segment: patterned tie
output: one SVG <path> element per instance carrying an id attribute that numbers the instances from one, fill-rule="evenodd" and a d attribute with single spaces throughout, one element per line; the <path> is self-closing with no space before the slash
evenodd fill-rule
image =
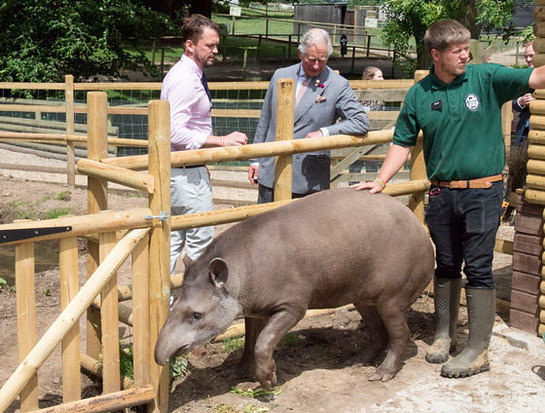
<path id="1" fill-rule="evenodd" d="M 201 81 L 203 86 L 210 101 L 211 101 L 211 93 L 209 89 L 206 76 L 203 71 Z"/>
<path id="2" fill-rule="evenodd" d="M 295 106 L 297 106 L 297 105 L 306 91 L 307 90 L 308 82 L 308 78 L 306 75 L 305 78 L 303 82 L 299 87 L 299 89 L 296 96 Z"/>

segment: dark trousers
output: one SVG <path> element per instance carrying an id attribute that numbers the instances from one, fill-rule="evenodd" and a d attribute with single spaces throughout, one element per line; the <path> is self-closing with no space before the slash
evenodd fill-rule
<path id="1" fill-rule="evenodd" d="M 270 203 L 274 201 L 274 189 L 259 184 L 258 193 L 258 198 L 257 203 L 260 204 L 266 203 Z M 311 194 L 316 192 L 318 191 L 314 191 L 303 194 L 292 193 L 292 199 L 302 198 L 303 197 Z"/>
<path id="2" fill-rule="evenodd" d="M 429 200 L 426 212 L 426 221 L 436 248 L 436 266 L 435 275 L 444 278 L 460 278 L 462 263 L 466 263 L 463 270 L 467 278 L 468 286 L 473 287 L 493 288 L 495 286 L 492 271 L 492 264 L 496 234 L 500 223 L 503 188 L 503 181 L 493 183 L 491 188 L 481 189 L 452 189 L 444 187 L 432 186 L 429 192 Z"/>

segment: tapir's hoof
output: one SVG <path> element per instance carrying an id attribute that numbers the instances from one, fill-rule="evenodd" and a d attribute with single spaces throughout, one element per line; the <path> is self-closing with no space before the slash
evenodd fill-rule
<path id="1" fill-rule="evenodd" d="M 266 375 L 266 377 L 257 377 L 258 380 L 262 387 L 267 390 L 271 391 L 276 386 L 277 382 L 276 372 L 275 374 L 274 370 L 272 373 Z"/>
<path id="2" fill-rule="evenodd" d="M 370 381 L 380 381 L 385 382 L 389 381 L 395 376 L 395 372 L 388 371 L 387 369 L 383 369 L 379 367 L 375 371 L 368 379 Z"/>

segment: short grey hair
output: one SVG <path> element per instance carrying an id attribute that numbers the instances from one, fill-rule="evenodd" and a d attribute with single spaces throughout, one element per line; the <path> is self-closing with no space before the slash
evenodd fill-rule
<path id="1" fill-rule="evenodd" d="M 306 54 L 308 48 L 314 45 L 326 43 L 327 45 L 327 53 L 328 57 L 333 53 L 333 49 L 330 37 L 328 32 L 322 29 L 317 28 L 313 28 L 305 32 L 298 47 L 298 49 L 302 54 Z"/>

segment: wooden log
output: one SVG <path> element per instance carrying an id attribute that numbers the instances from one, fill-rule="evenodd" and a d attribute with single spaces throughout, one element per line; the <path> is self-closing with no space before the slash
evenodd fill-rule
<path id="1" fill-rule="evenodd" d="M 534 204 L 545 205 L 545 192 L 540 190 L 528 189 L 525 192 L 525 198 L 529 203 Z"/>
<path id="2" fill-rule="evenodd" d="M 538 129 L 542 130 L 545 129 L 545 115 L 531 115 L 530 118 L 530 127 L 533 129 Z"/>
<path id="3" fill-rule="evenodd" d="M 348 147 L 353 147 L 391 142 L 393 134 L 393 129 L 381 131 L 372 131 L 361 137 L 346 135 L 334 135 L 317 139 L 301 139 L 253 144 L 235 147 L 209 148 L 190 151 L 179 151 L 171 153 L 171 163 L 172 167 L 188 166 L 237 160 L 245 160 L 255 158 L 325 150 Z M 145 170 L 148 166 L 148 154 L 115 158 L 103 158 L 101 162 L 134 170 Z"/>
<path id="4" fill-rule="evenodd" d="M 120 391 L 120 373 L 119 334 L 119 321 L 117 294 L 117 273 L 113 272 L 101 292 L 101 317 L 102 335 L 101 339 L 102 345 L 103 375 L 103 394 Z M 107 257 L 114 247 L 116 243 L 116 232 L 104 232 L 99 235 L 99 240 L 100 258 L 101 262 Z"/>
<path id="5" fill-rule="evenodd" d="M 527 163 L 527 170 L 529 174 L 541 175 L 545 175 L 545 160 L 529 159 Z"/>
<path id="6" fill-rule="evenodd" d="M 148 174 L 136 172 L 128 169 L 112 165 L 108 165 L 100 162 L 87 159 L 80 159 L 77 164 L 77 169 L 79 173 L 97 178 L 103 179 L 133 188 L 142 191 L 149 193 L 153 193 L 154 187 L 154 180 L 152 176 Z"/>
<path id="7" fill-rule="evenodd" d="M 97 161 L 108 156 L 106 140 L 107 138 L 107 106 L 108 106 L 106 93 L 102 92 L 91 92 L 87 94 L 88 108 L 88 159 Z M 94 214 L 107 209 L 107 182 L 103 179 L 92 177 L 88 177 L 88 192 L 87 202 L 89 214 Z M 86 336 L 87 354 L 92 357 L 98 358 L 101 350 L 100 336 L 101 336 L 100 316 L 93 307 L 88 309 L 87 314 Z M 89 278 L 98 267 L 100 261 L 99 254 L 99 244 L 93 240 L 88 240 L 87 273 Z"/>
<path id="8" fill-rule="evenodd" d="M 75 129 L 74 116 L 74 106 L 73 75 L 65 75 L 65 94 L 66 116 L 66 134 L 73 134 Z M 67 142 L 67 184 L 74 188 L 76 184 L 75 179 L 76 170 L 75 167 L 75 147 L 74 142 Z"/>
<path id="9" fill-rule="evenodd" d="M 276 122 L 276 132 L 275 141 L 280 141 L 293 140 L 294 110 L 294 79 L 280 79 L 277 81 Z M 274 201 L 279 201 L 291 199 L 292 195 L 292 157 L 289 153 L 285 155 L 280 155 L 275 159 L 274 176 Z"/>
<path id="10" fill-rule="evenodd" d="M 527 188 L 537 190 L 541 190 L 545 191 L 545 176 L 542 175 L 528 174 L 526 179 L 527 181 Z"/>
<path id="11" fill-rule="evenodd" d="M 528 137 L 529 144 L 544 145 L 545 145 L 545 131 L 535 130 L 530 130 Z"/>
<path id="12" fill-rule="evenodd" d="M 0 390 L 0 411 L 5 411 L 17 395 L 72 327 L 78 322 L 79 318 L 91 304 L 115 271 L 118 269 L 131 252 L 135 245 L 150 231 L 146 228 L 132 230 L 121 240 L 117 244 L 112 251 L 78 292 L 74 298 L 62 312 L 45 333 L 6 382 Z"/>
<path id="13" fill-rule="evenodd" d="M 532 159 L 541 160 L 545 160 L 545 145 L 541 145 L 532 144 L 528 145 L 528 157 Z"/>
<path id="14" fill-rule="evenodd" d="M 19 362 L 22 362 L 31 351 L 36 342 L 37 335 L 36 330 L 35 282 L 34 278 L 35 274 L 34 265 L 34 243 L 19 244 L 15 248 L 15 275 L 17 318 L 17 330 L 19 357 Z M 20 392 L 20 405 L 23 412 L 36 409 L 38 408 L 38 378 L 36 372 L 28 377 L 30 378 L 27 384 Z M 5 410 L 0 408 L 0 412 Z"/>
<path id="15" fill-rule="evenodd" d="M 155 183 L 154 193 L 149 195 L 149 205 L 153 215 L 158 215 L 162 212 L 170 212 L 170 114 L 168 101 L 149 101 L 149 125 L 148 129 L 149 151 L 149 174 L 154 177 Z M 170 234 L 171 230 L 170 219 L 164 220 L 154 219 L 151 231 L 149 252 L 151 257 L 150 262 L 150 327 L 149 332 L 150 348 L 154 348 L 160 329 L 167 319 L 169 312 L 170 290 Z M 147 411 L 166 412 L 168 408 L 169 386 L 169 365 L 158 366 L 150 353 L 151 373 L 151 381 L 156 391 L 153 403 Z"/>
<path id="16" fill-rule="evenodd" d="M 76 323 L 68 332 L 66 336 L 62 341 L 63 387 L 63 402 L 65 403 L 81 399 L 80 352 L 80 338 L 79 323 Z M 60 289 L 61 295 L 61 310 L 64 310 L 75 296 L 79 290 L 78 249 L 77 237 L 72 237 L 60 240 L 59 245 Z"/>
<path id="17" fill-rule="evenodd" d="M 117 392 L 85 399 L 75 402 L 62 404 L 62 405 L 50 407 L 35 411 L 35 413 L 98 413 L 122 410 L 129 407 L 145 404 L 152 400 L 154 391 L 152 385 L 145 385 Z"/>
<path id="18" fill-rule="evenodd" d="M 137 245 L 133 251 L 132 258 L 132 275 L 134 292 L 134 296 L 132 301 L 134 325 L 133 326 L 133 353 L 134 381 L 137 386 L 142 386 L 151 382 L 150 367 L 150 342 L 149 338 L 150 334 L 150 301 L 149 278 L 149 239 L 147 239 Z"/>
<path id="19" fill-rule="evenodd" d="M 5 231 L 29 229 L 39 229 L 48 227 L 59 228 L 67 228 L 71 227 L 71 230 L 49 235 L 38 236 L 31 238 L 28 242 L 41 240 L 69 238 L 75 236 L 85 236 L 107 231 L 116 231 L 147 227 L 151 226 L 151 221 L 145 218 L 151 214 L 151 210 L 147 208 L 138 208 L 125 211 L 111 211 L 102 213 L 72 217 L 64 216 L 53 219 L 38 221 L 33 221 L 0 225 L 0 235 Z M 2 243 L 2 245 L 7 245 L 17 243 L 16 241 Z"/>

